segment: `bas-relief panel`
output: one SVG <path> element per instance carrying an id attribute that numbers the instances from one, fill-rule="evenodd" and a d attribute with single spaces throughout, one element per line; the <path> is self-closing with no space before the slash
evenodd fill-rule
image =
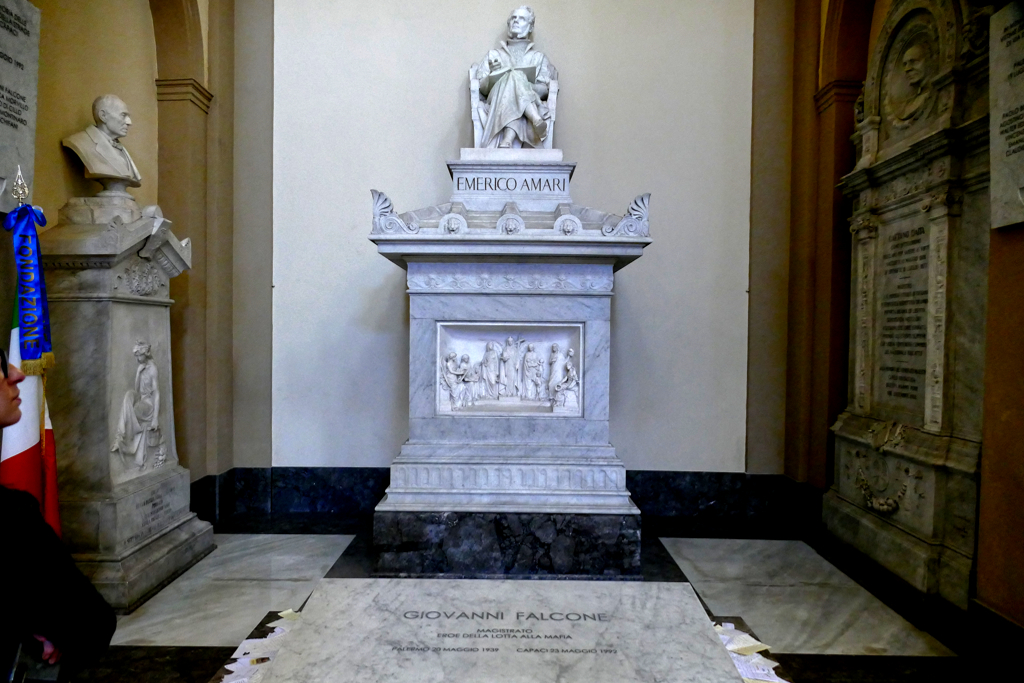
<path id="1" fill-rule="evenodd" d="M 438 323 L 437 377 L 439 389 L 436 409 L 439 415 L 450 414 L 492 416 L 512 416 L 530 414 L 577 416 L 582 415 L 583 367 L 583 325 L 500 323 Z"/>
<path id="2" fill-rule="evenodd" d="M 838 481 L 839 494 L 859 507 L 873 512 L 898 525 L 927 537 L 934 535 L 935 517 L 933 511 L 936 497 L 937 475 L 935 470 L 912 461 L 885 454 L 863 445 L 841 441 L 837 443 Z M 892 437 L 898 441 L 901 434 L 897 433 Z"/>

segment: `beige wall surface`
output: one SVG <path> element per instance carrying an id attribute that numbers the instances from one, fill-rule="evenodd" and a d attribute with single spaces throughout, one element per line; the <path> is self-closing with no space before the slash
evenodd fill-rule
<path id="1" fill-rule="evenodd" d="M 778 474 L 784 470 L 787 349 L 787 309 L 788 305 L 791 174 L 792 170 L 793 80 L 793 39 L 796 7 L 794 0 L 757 0 L 755 16 L 750 234 L 750 295 L 748 351 L 746 472 L 762 474 Z"/>
<path id="2" fill-rule="evenodd" d="M 534 41 L 560 71 L 559 121 L 554 141 L 578 167 L 571 186 L 575 202 L 621 213 L 638 193 L 652 192 L 652 244 L 643 258 L 618 273 L 613 307 L 612 380 L 612 442 L 630 469 L 742 471 L 744 467 L 753 20 L 754 0 L 551 1 L 532 2 L 539 18 Z M 403 271 L 378 255 L 369 240 L 371 187 L 389 193 L 399 212 L 445 202 L 452 191 L 444 161 L 471 143 L 466 70 L 501 38 L 510 3 L 496 1 L 409 3 L 387 0 L 371 3 L 325 3 L 314 0 L 276 0 L 274 13 L 273 282 L 273 465 L 314 466 L 387 466 L 407 436 L 408 311 Z M 237 202 L 247 201 L 236 185 Z"/>
<path id="3" fill-rule="evenodd" d="M 129 190 L 141 206 L 158 203 L 157 165 L 158 127 L 155 80 L 157 76 L 156 52 L 153 23 L 148 0 L 90 0 L 86 2 L 68 2 L 60 0 L 31 0 L 41 11 L 37 128 L 36 135 L 35 176 L 32 201 L 43 208 L 51 227 L 57 222 L 57 211 L 71 196 L 92 196 L 101 186 L 83 178 L 81 163 L 74 154 L 61 146 L 61 140 L 93 123 L 91 104 L 98 95 L 115 93 L 128 104 L 133 126 L 123 140 L 142 176 L 142 187 Z"/>
<path id="4" fill-rule="evenodd" d="M 269 0 L 236 0 L 234 8 L 234 98 L 233 155 L 234 181 L 233 191 L 234 230 L 232 244 L 232 389 L 233 456 L 231 467 L 271 467 L 271 392 L 273 200 L 273 135 L 274 3 Z"/>

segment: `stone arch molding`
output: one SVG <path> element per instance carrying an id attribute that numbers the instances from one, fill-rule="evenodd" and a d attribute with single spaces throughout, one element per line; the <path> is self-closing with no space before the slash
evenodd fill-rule
<path id="1" fill-rule="evenodd" d="M 957 125 L 953 118 L 957 69 L 969 55 L 965 49 L 964 28 L 972 13 L 962 0 L 896 0 L 880 31 L 874 52 L 870 57 L 864 89 L 863 117 L 858 126 L 864 138 L 863 153 L 858 168 L 870 165 L 878 154 L 890 150 L 902 149 L 902 144 L 937 129 Z"/>

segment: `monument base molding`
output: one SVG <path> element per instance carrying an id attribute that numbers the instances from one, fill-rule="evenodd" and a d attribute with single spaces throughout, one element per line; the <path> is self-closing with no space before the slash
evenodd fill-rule
<path id="1" fill-rule="evenodd" d="M 373 542 L 379 557 L 376 575 L 448 575 L 471 577 L 522 575 L 639 577 L 641 572 L 640 553 L 640 516 L 635 514 L 579 514 L 448 512 L 383 512 L 378 510 L 374 516 Z"/>
<path id="2" fill-rule="evenodd" d="M 185 519 L 118 558 L 102 559 L 92 559 L 87 556 L 75 556 L 77 566 L 87 576 L 103 597 L 119 613 L 129 613 L 138 607 L 156 592 L 179 576 L 215 549 L 212 525 L 200 520 L 193 514 L 189 514 Z"/>
<path id="3" fill-rule="evenodd" d="M 939 543 L 929 542 L 867 512 L 841 497 L 833 490 L 824 495 L 822 516 L 827 529 L 839 539 L 867 555 L 921 592 L 936 594 L 965 610 L 968 606 L 971 558 Z"/>

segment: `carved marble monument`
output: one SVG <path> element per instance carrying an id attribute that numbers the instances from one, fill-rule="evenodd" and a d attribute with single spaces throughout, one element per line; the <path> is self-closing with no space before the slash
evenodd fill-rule
<path id="1" fill-rule="evenodd" d="M 213 549 L 212 527 L 189 511 L 190 473 L 178 464 L 174 430 L 170 355 L 169 280 L 191 267 L 191 243 L 177 240 L 158 206 L 140 208 L 125 188 L 142 182 L 126 150 L 113 146 L 131 125 L 126 106 L 117 97 L 99 97 L 94 107 L 99 125 L 66 140 L 103 138 L 93 146 L 68 145 L 81 154 L 90 176 L 105 186 L 97 196 L 71 198 L 59 213 L 59 224 L 40 235 L 53 331 L 53 345 L 62 362 L 50 372 L 47 390 L 58 449 L 59 491 L 64 538 L 80 567 L 114 608 L 128 611 Z"/>
<path id="2" fill-rule="evenodd" d="M 410 308 L 410 436 L 391 468 L 391 485 L 376 511 L 374 536 L 382 572 L 495 574 L 538 571 L 562 574 L 636 573 L 639 569 L 639 513 L 625 488 L 625 469 L 608 440 L 610 316 L 615 271 L 639 257 L 649 242 L 648 194 L 636 198 L 623 217 L 572 203 L 569 183 L 576 164 L 563 162 L 561 150 L 552 149 L 553 89 L 538 88 L 554 77 L 545 56 L 520 43 L 533 27 L 533 13 L 521 7 L 509 17 L 509 42 L 471 70 L 471 108 L 477 148 L 463 149 L 459 160 L 447 162 L 454 183 L 450 199 L 442 204 L 398 215 L 386 195 L 374 190 L 372 236 L 381 254 L 406 269 Z M 477 93 L 489 92 L 487 108 L 482 108 Z M 507 110 L 495 124 L 498 109 Z"/>
<path id="3" fill-rule="evenodd" d="M 973 553 L 981 431 L 989 213 L 988 100 L 988 16 L 957 0 L 898 0 L 891 6 L 870 59 L 863 109 L 854 139 L 860 156 L 856 168 L 840 185 L 853 204 L 852 298 L 849 406 L 833 427 L 836 438 L 835 481 L 825 500 L 824 519 L 830 530 L 918 588 L 966 608 Z"/>

